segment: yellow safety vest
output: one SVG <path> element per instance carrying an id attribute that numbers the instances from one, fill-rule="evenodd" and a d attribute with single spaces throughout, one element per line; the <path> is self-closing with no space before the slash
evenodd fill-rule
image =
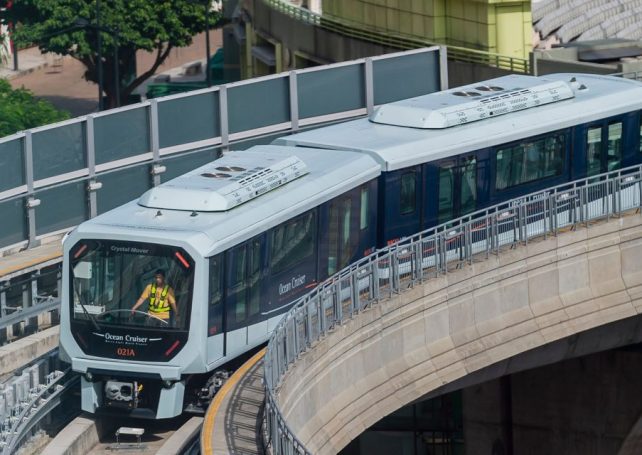
<path id="1" fill-rule="evenodd" d="M 169 286 L 167 285 L 164 286 L 161 292 L 160 298 L 156 298 L 157 289 L 156 284 L 152 283 L 150 292 L 149 303 L 149 312 L 162 319 L 166 319 L 169 318 L 169 303 L 167 298 L 169 290 Z"/>

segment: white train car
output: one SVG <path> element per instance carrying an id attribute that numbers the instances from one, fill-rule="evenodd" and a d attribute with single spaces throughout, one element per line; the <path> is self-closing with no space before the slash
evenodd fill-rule
<path id="1" fill-rule="evenodd" d="M 89 412 L 109 410 L 147 418 L 168 418 L 180 414 L 185 406 L 198 401 L 198 391 L 215 370 L 266 341 L 282 314 L 307 290 L 378 247 L 436 225 L 542 189 L 642 163 L 642 83 L 606 76 L 564 74 L 539 77 L 509 76 L 382 106 L 370 117 L 280 138 L 274 144 L 226 154 L 223 158 L 148 191 L 141 198 L 81 224 L 65 241 L 61 322 L 61 355 L 82 377 L 82 409 Z"/>

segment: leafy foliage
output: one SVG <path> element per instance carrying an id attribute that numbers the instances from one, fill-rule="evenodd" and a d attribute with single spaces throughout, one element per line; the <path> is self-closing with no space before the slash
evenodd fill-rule
<path id="1" fill-rule="evenodd" d="M 15 132 L 63 120 L 69 118 L 69 114 L 63 111 L 59 111 L 52 105 L 48 101 L 36 99 L 31 92 L 25 89 L 12 89 L 9 83 L 5 79 L 0 79 L 0 137 L 15 133 Z"/>
<path id="2" fill-rule="evenodd" d="M 173 48 L 191 45 L 193 35 L 205 30 L 205 8 L 212 3 L 207 0 L 100 0 L 101 55 L 103 63 L 104 89 L 112 106 L 115 101 L 114 64 L 114 44 L 118 43 L 119 69 L 128 68 L 135 60 L 136 51 L 140 49 L 155 53 L 155 59 L 149 68 L 139 69 L 138 75 L 131 80 L 121 70 L 121 98 L 126 99 L 136 87 L 153 74 L 168 56 Z M 3 12 L 1 17 L 10 22 L 21 24 L 16 33 L 16 40 L 20 43 L 37 43 L 41 50 L 71 56 L 82 62 L 87 69 L 84 78 L 97 83 L 97 41 L 96 0 L 14 0 L 10 8 Z M 211 10 L 209 19 L 211 29 L 220 20 L 221 14 Z M 5 4 L 10 0 L 0 0 L 0 5 Z"/>

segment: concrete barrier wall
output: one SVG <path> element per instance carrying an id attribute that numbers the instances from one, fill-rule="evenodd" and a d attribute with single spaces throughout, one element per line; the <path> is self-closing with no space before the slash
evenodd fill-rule
<path id="1" fill-rule="evenodd" d="M 0 375 L 9 374 L 48 352 L 57 347 L 59 342 L 59 327 L 55 326 L 16 341 L 4 346 L 0 347 Z"/>
<path id="2" fill-rule="evenodd" d="M 290 427 L 311 452 L 317 454 L 336 453 L 367 428 L 388 414 L 438 388 L 478 370 L 532 349 L 613 321 L 624 319 L 642 313 L 642 216 L 633 214 L 596 225 L 588 229 L 582 228 L 506 250 L 448 275 L 434 278 L 364 312 L 335 330 L 302 356 L 286 376 L 278 392 L 280 406 Z"/>

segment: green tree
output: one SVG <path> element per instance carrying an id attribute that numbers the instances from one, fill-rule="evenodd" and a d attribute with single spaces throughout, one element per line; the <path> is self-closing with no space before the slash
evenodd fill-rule
<path id="1" fill-rule="evenodd" d="M 52 104 L 47 101 L 35 98 L 31 92 L 25 89 L 12 89 L 9 83 L 5 79 L 0 79 L 0 137 L 12 134 L 19 131 L 67 119 L 70 115 L 66 112 L 57 110 Z"/>
<path id="2" fill-rule="evenodd" d="M 90 81 L 97 82 L 97 33 L 101 34 L 104 90 L 110 107 L 115 105 L 114 60 L 114 45 L 117 39 L 119 51 L 119 69 L 131 68 L 138 50 L 152 51 L 156 57 L 149 68 L 140 68 L 137 75 L 131 80 L 120 70 L 121 100 L 126 100 L 136 87 L 151 76 L 166 59 L 173 48 L 191 45 L 193 35 L 205 30 L 205 5 L 212 0 L 100 0 L 100 32 L 96 28 L 96 0 L 14 0 L 10 8 L 1 13 L 7 21 L 20 24 L 15 36 L 19 43 L 37 43 L 42 51 L 53 52 L 63 55 L 69 55 L 83 63 L 86 67 L 85 78 Z M 210 11 L 210 27 L 214 28 L 222 16 L 216 11 Z M 0 0 L 0 5 L 5 4 L 10 0 Z"/>

